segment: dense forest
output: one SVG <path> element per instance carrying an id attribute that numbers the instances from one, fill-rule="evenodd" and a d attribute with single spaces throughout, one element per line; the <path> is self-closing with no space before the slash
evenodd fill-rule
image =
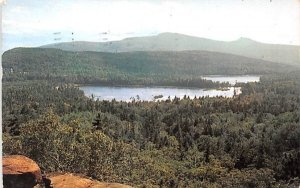
<path id="1" fill-rule="evenodd" d="M 4 52 L 3 59 L 3 147 L 3 154 L 21 154 L 36 160 L 44 173 L 59 172 L 70 172 L 84 175 L 102 181 L 125 183 L 137 187 L 169 187 L 174 188 L 193 187 L 297 187 L 300 183 L 300 74 L 299 67 L 285 65 L 227 54 L 198 51 L 170 52 L 137 52 L 115 53 L 81 52 L 70 52 L 54 49 L 26 48 L 18 48 Z M 95 100 L 84 96 L 84 92 L 78 89 L 78 84 L 123 85 L 160 85 L 210 88 L 227 86 L 227 84 L 203 80 L 200 76 L 210 74 L 261 74 L 261 81 L 257 83 L 240 84 L 243 93 L 232 98 L 216 97 L 185 98 L 155 102 L 132 100 L 131 102 Z"/>
<path id="2" fill-rule="evenodd" d="M 100 101 L 85 97 L 83 92 L 76 87 L 73 82 L 60 81 L 56 79 L 42 79 L 45 75 L 44 71 L 48 71 L 55 67 L 25 63 L 29 59 L 24 58 L 22 69 L 16 65 L 20 61 L 7 59 L 7 55 L 4 55 L 4 67 L 12 62 L 13 72 L 4 72 L 3 91 L 3 154 L 20 154 L 28 156 L 36 161 L 45 173 L 54 172 L 69 172 L 82 174 L 103 181 L 126 183 L 135 187 L 250 187 L 298 187 L 300 182 L 300 72 L 296 71 L 288 74 L 280 73 L 262 76 L 259 83 L 242 84 L 242 94 L 233 98 L 215 97 L 188 98 L 168 100 L 159 102 L 146 102 L 134 100 L 130 102 L 110 101 Z M 26 77 L 19 77 L 16 71 L 33 72 L 41 77 L 30 78 L 31 73 Z M 57 67 L 57 73 L 61 73 L 62 69 Z M 116 58 L 121 58 L 124 54 L 119 54 Z M 55 50 L 54 53 L 63 53 Z"/>

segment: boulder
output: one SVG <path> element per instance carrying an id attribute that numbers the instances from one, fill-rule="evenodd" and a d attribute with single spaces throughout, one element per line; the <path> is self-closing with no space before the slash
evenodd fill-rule
<path id="1" fill-rule="evenodd" d="M 92 180 L 71 174 L 64 174 L 62 175 L 58 175 L 50 177 L 51 182 L 51 186 L 54 188 L 132 188 L 131 186 L 115 183 L 104 183 Z"/>
<path id="2" fill-rule="evenodd" d="M 4 188 L 31 188 L 40 183 L 42 183 L 42 178 L 40 169 L 38 165 L 32 160 L 24 156 L 20 155 L 10 155 L 8 156 L 3 156 L 3 182 Z"/>

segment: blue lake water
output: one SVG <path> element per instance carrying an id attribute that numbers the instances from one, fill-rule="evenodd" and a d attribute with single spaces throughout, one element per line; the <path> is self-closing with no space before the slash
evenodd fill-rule
<path id="1" fill-rule="evenodd" d="M 165 87 L 129 87 L 121 86 L 123 87 L 103 86 L 83 86 L 79 88 L 84 91 L 85 95 L 89 97 L 93 96 L 95 99 L 104 100 L 110 100 L 114 99 L 118 101 L 131 101 L 132 99 L 145 101 L 164 100 L 169 99 L 167 98 L 173 99 L 175 96 L 181 98 L 185 96 L 189 96 L 190 98 L 206 96 L 213 97 L 217 96 L 230 97 L 234 96 L 234 89 L 238 95 L 242 91 L 238 88 L 231 87 L 220 90 L 216 89 L 209 89 L 187 88 Z M 259 82 L 259 76 L 205 76 L 204 79 L 215 81 L 224 82 L 228 82 L 233 85 L 237 82 L 245 83 L 250 82 Z M 155 99 L 155 95 L 156 97 L 160 96 L 159 98 Z"/>

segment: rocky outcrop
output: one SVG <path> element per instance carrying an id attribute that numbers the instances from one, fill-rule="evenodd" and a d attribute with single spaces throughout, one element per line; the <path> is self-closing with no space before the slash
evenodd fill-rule
<path id="1" fill-rule="evenodd" d="M 95 181 L 85 178 L 71 174 L 64 174 L 62 175 L 58 175 L 51 177 L 50 178 L 52 187 L 55 188 L 132 188 L 131 186 L 123 185 L 124 184 L 110 183 L 103 183 Z"/>
<path id="2" fill-rule="evenodd" d="M 12 155 L 8 156 L 4 156 L 3 159 L 3 182 L 4 188 L 31 188 L 40 183 L 42 183 L 42 178 L 40 169 L 38 165 L 32 160 L 24 156 L 18 155 Z"/>
<path id="3" fill-rule="evenodd" d="M 24 156 L 20 155 L 11 155 L 3 157 L 3 180 L 4 188 L 31 188 L 35 187 L 56 188 L 132 188 L 131 186 L 115 183 L 105 183 L 96 181 L 86 178 L 67 173 L 67 174 L 52 175 L 48 178 L 41 175 L 41 171 L 38 165 L 32 160 Z"/>

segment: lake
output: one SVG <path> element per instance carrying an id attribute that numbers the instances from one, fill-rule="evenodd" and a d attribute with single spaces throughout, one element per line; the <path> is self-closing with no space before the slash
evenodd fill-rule
<path id="1" fill-rule="evenodd" d="M 185 96 L 189 96 L 190 98 L 206 96 L 213 97 L 218 96 L 229 97 L 233 97 L 235 89 L 236 94 L 241 94 L 241 88 L 237 87 L 233 87 L 225 88 L 221 90 L 215 89 L 209 89 L 187 88 L 165 87 L 134 87 L 124 86 L 120 87 L 108 86 L 83 86 L 79 88 L 84 91 L 85 95 L 89 97 L 94 96 L 95 99 L 104 100 L 110 100 L 114 99 L 118 101 L 131 101 L 132 99 L 145 101 L 164 100 L 169 99 L 167 98 L 173 99 L 175 96 L 181 98 Z M 243 83 L 252 82 L 259 82 L 259 76 L 250 76 L 246 75 L 244 76 L 204 76 L 203 79 L 222 82 L 229 82 L 232 86 L 237 82 Z"/>

